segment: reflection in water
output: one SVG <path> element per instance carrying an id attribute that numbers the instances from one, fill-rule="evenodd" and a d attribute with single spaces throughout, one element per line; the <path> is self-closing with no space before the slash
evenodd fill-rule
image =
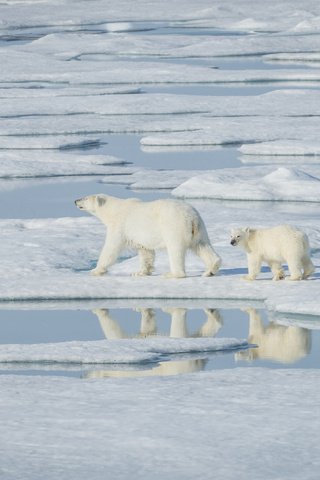
<path id="1" fill-rule="evenodd" d="M 214 337 L 223 325 L 223 320 L 218 310 L 214 309 L 204 309 L 207 319 L 195 333 L 189 334 L 187 326 L 187 314 L 188 310 L 184 308 L 167 308 L 161 310 L 171 315 L 171 324 L 169 336 L 177 338 L 198 337 Z M 123 331 L 119 324 L 110 314 L 108 309 L 96 309 L 92 312 L 97 315 L 101 327 L 104 334 L 107 339 L 116 339 L 131 338 L 132 336 Z M 141 314 L 140 325 L 140 330 L 139 334 L 134 336 L 143 337 L 153 336 L 158 334 L 156 319 L 154 310 L 150 308 L 135 309 Z"/>
<path id="2" fill-rule="evenodd" d="M 162 362 L 148 369 L 138 370 L 98 370 L 85 373 L 85 378 L 119 377 L 166 376 L 197 372 L 203 370 L 207 362 L 205 358 L 197 358 L 177 361 L 168 361 Z M 220 313 L 215 309 L 204 309 L 207 319 L 195 333 L 189 334 L 187 326 L 187 309 L 183 308 L 167 308 L 162 310 L 171 316 L 171 320 L 169 336 L 177 338 L 196 337 L 207 337 L 215 336 L 223 324 L 223 320 Z M 97 316 L 105 336 L 109 339 L 116 339 L 131 338 L 123 330 L 115 319 L 111 317 L 108 309 L 95 309 L 93 311 Z M 157 324 L 154 310 L 150 308 L 142 308 L 136 310 L 141 313 L 139 337 L 149 337 L 157 334 Z"/>
<path id="3" fill-rule="evenodd" d="M 249 308 L 245 310 L 249 316 L 249 329 L 248 342 L 257 345 L 258 348 L 250 349 L 243 351 L 237 352 L 235 356 L 237 360 L 254 360 L 261 359 L 272 360 L 283 363 L 293 363 L 299 360 L 309 354 L 311 349 L 311 331 L 304 328 L 292 326 L 284 326 L 271 322 L 266 326 L 264 325 L 261 317 L 257 310 L 253 308 Z"/>

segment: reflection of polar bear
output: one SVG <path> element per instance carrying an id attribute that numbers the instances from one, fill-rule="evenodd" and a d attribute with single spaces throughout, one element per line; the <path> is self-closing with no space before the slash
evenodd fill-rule
<path id="1" fill-rule="evenodd" d="M 279 280 L 284 278 L 284 272 L 282 269 L 282 263 L 287 263 L 291 275 L 289 280 L 298 280 L 305 279 L 314 272 L 314 267 L 310 259 L 309 244 L 307 236 L 301 231 L 288 225 L 282 225 L 271 228 L 261 229 L 253 229 L 249 228 L 243 229 L 233 229 L 231 233 L 231 244 L 240 246 L 247 252 L 248 264 L 248 275 L 244 278 L 248 280 L 254 280 L 260 271 L 262 261 L 266 262 L 270 267 L 273 274 L 273 280 Z"/>
<path id="2" fill-rule="evenodd" d="M 163 248 L 167 248 L 171 272 L 166 276 L 176 278 L 185 277 L 185 256 L 188 249 L 193 250 L 203 261 L 206 267 L 205 276 L 213 275 L 218 271 L 221 261 L 211 246 L 205 226 L 198 212 L 191 206 L 184 202 L 170 199 L 144 202 L 134 198 L 128 199 L 122 199 L 100 194 L 88 196 L 75 202 L 78 207 L 98 217 L 108 228 L 107 237 L 96 267 L 91 273 L 95 275 L 100 275 L 106 272 L 107 268 L 113 264 L 123 249 L 128 248 L 137 249 L 140 257 L 141 269 L 136 275 L 150 275 L 153 269 L 155 250 Z"/>
<path id="3" fill-rule="evenodd" d="M 259 347 L 236 353 L 236 360 L 247 360 L 266 359 L 278 361 L 284 363 L 293 363 L 304 357 L 310 352 L 311 342 L 311 336 L 309 330 L 299 327 L 278 325 L 274 323 L 264 326 L 262 319 L 258 312 L 251 307 L 246 310 L 249 315 L 249 332 L 248 343 L 255 344 Z"/>

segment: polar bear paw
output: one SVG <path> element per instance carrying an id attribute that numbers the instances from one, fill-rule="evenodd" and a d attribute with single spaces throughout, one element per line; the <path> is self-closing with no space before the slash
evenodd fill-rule
<path id="1" fill-rule="evenodd" d="M 165 278 L 170 279 L 174 279 L 185 278 L 186 276 L 185 272 L 178 272 L 176 273 L 172 272 L 168 272 L 162 276 Z"/>
<path id="2" fill-rule="evenodd" d="M 95 268 L 90 271 L 90 275 L 95 276 L 99 276 L 103 275 L 106 271 L 107 270 L 100 269 L 96 267 L 97 268 Z"/>
<path id="3" fill-rule="evenodd" d="M 132 273 L 133 278 L 134 277 L 138 277 L 147 276 L 151 275 L 152 271 L 142 270 L 137 272 Z"/>
<path id="4" fill-rule="evenodd" d="M 245 275 L 246 276 L 242 276 L 241 279 L 241 280 L 248 281 L 254 281 L 256 277 L 255 276 Z"/>

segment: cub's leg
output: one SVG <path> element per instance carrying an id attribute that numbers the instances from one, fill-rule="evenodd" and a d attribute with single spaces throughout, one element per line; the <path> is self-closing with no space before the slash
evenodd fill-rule
<path id="1" fill-rule="evenodd" d="M 250 281 L 255 280 L 256 276 L 260 273 L 261 267 L 261 260 L 260 258 L 253 255 L 248 254 L 247 256 L 248 262 L 248 275 L 241 277 L 245 280 L 246 280 Z"/>
<path id="2" fill-rule="evenodd" d="M 303 277 L 301 278 L 305 279 L 309 277 L 315 270 L 315 268 L 309 256 L 305 256 L 302 260 L 303 272 Z"/>

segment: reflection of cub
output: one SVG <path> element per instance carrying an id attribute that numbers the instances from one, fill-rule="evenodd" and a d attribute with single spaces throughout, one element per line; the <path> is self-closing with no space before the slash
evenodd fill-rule
<path id="1" fill-rule="evenodd" d="M 170 271 L 166 276 L 176 278 L 185 277 L 185 256 L 188 249 L 193 250 L 202 260 L 206 267 L 205 276 L 214 275 L 218 270 L 221 263 L 220 257 L 214 251 L 209 240 L 205 225 L 198 212 L 190 205 L 182 201 L 167 199 L 148 202 L 143 202 L 138 199 L 122 199 L 101 194 L 88 196 L 75 201 L 78 208 L 85 210 L 99 218 L 108 228 L 107 237 L 96 267 L 91 273 L 95 275 L 101 275 L 107 271 L 108 267 L 115 263 L 122 250 L 126 248 L 137 249 L 140 257 L 141 268 L 137 275 L 150 275 L 153 269 L 155 250 L 167 248 L 170 266 Z"/>
<path id="2" fill-rule="evenodd" d="M 314 267 L 310 259 L 309 244 L 307 236 L 301 231 L 288 225 L 281 225 L 273 228 L 257 229 L 248 228 L 244 229 L 234 229 L 231 233 L 231 244 L 235 246 L 238 245 L 246 251 L 248 262 L 248 275 L 244 278 L 248 280 L 254 280 L 259 273 L 262 262 L 266 262 L 271 268 L 273 275 L 273 280 L 279 280 L 284 278 L 284 272 L 282 269 L 282 263 L 287 263 L 290 273 L 289 280 L 298 280 L 305 279 L 314 272 Z"/>
<path id="3" fill-rule="evenodd" d="M 249 315 L 249 332 L 248 343 L 255 344 L 259 347 L 236 353 L 236 359 L 254 360 L 257 359 L 266 359 L 278 361 L 284 363 L 292 363 L 304 357 L 310 352 L 311 340 L 309 330 L 299 327 L 279 325 L 272 323 L 265 327 L 259 314 L 255 309 L 251 308 L 246 310 Z"/>

